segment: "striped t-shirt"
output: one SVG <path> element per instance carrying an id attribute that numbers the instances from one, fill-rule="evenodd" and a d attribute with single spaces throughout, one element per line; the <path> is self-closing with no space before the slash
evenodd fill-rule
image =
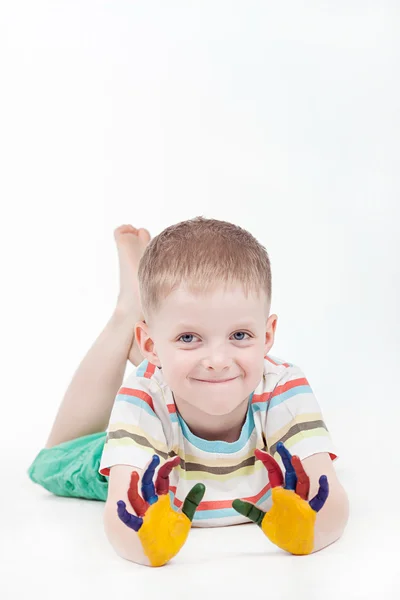
<path id="1" fill-rule="evenodd" d="M 264 359 L 264 373 L 256 388 L 250 395 L 247 416 L 238 440 L 234 442 L 204 440 L 193 434 L 177 411 L 172 392 L 163 379 L 162 370 L 145 360 L 130 373 L 118 391 L 111 414 L 99 469 L 100 474 L 110 476 L 110 467 L 120 464 L 145 469 L 155 453 L 161 458 L 160 464 L 177 455 L 182 461 L 171 471 L 169 492 L 172 506 L 176 511 L 181 508 L 188 492 L 198 482 L 204 483 L 206 492 L 194 516 L 192 525 L 200 527 L 221 526 L 250 522 L 232 508 L 232 500 L 239 498 L 254 503 L 265 511 L 271 509 L 272 501 L 267 468 L 253 455 L 256 448 L 268 451 L 285 472 L 282 460 L 276 448 L 279 441 L 283 442 L 292 455 L 297 455 L 301 460 L 316 453 L 328 452 L 334 461 L 338 456 L 325 423 L 317 400 L 303 372 L 295 365 L 267 355 Z"/>

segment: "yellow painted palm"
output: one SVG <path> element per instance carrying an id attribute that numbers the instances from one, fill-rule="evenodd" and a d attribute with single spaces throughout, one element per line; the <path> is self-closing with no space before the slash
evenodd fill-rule
<path id="1" fill-rule="evenodd" d="M 180 460 L 179 456 L 167 462 L 159 469 L 155 486 L 153 480 L 155 470 L 161 461 L 157 455 L 153 455 L 152 461 L 143 475 L 141 489 L 143 498 L 139 496 L 138 489 L 139 474 L 135 471 L 132 472 L 128 494 L 129 502 L 137 515 L 132 515 L 127 511 L 125 502 L 121 500 L 117 502 L 117 510 L 119 518 L 130 528 L 137 532 L 143 547 L 144 552 L 149 559 L 152 566 L 162 566 L 178 553 L 187 539 L 195 512 L 205 493 L 205 486 L 199 482 L 188 493 L 180 512 L 174 510 L 171 506 L 169 492 L 169 476 L 173 468 L 178 465 Z"/>
<path id="2" fill-rule="evenodd" d="M 268 512 L 264 512 L 251 503 L 238 499 L 234 500 L 232 505 L 235 510 L 259 525 L 266 536 L 277 546 L 295 555 L 303 555 L 312 553 L 314 542 L 314 530 L 317 512 L 323 507 L 329 494 L 329 486 L 327 477 L 323 474 L 319 480 L 319 490 L 315 497 L 308 503 L 308 498 L 310 486 L 309 478 L 304 469 L 298 456 L 292 456 L 280 441 L 277 446 L 277 450 L 281 457 L 286 470 L 284 487 L 282 487 L 284 480 L 280 466 L 269 453 L 259 450 L 255 450 L 256 457 L 261 460 L 267 469 L 272 490 L 272 507 Z"/>

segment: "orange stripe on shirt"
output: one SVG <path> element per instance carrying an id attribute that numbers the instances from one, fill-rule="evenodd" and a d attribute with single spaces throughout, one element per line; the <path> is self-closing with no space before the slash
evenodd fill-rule
<path id="1" fill-rule="evenodd" d="M 287 391 L 296 387 L 305 386 L 309 386 L 309 383 L 306 378 L 299 378 L 286 382 L 286 383 L 276 387 L 272 392 L 265 392 L 262 394 L 253 394 L 252 404 L 260 402 L 269 402 L 272 398 L 281 394 Z"/>
<path id="2" fill-rule="evenodd" d="M 153 364 L 149 361 L 148 360 L 148 364 L 143 376 L 150 379 L 153 375 L 155 371 L 156 367 L 157 366 Z"/>
<path id="3" fill-rule="evenodd" d="M 137 397 L 147 403 L 154 413 L 155 411 L 152 398 L 149 394 L 148 394 L 142 390 L 124 387 L 123 387 L 119 390 L 118 394 L 132 396 Z"/>
<path id="4" fill-rule="evenodd" d="M 296 387 L 305 386 L 309 386 L 309 383 L 306 378 L 299 378 L 284 383 L 284 384 L 277 386 L 274 390 L 271 397 L 272 397 L 276 396 Z"/>
<path id="5" fill-rule="evenodd" d="M 232 503 L 235 498 L 231 500 L 215 501 L 204 501 L 200 503 L 197 510 L 212 510 L 228 508 L 232 508 Z M 259 493 L 253 496 L 249 497 L 244 497 L 240 499 L 253 503 L 256 503 L 271 487 L 269 482 Z M 171 485 L 169 489 L 174 495 L 174 505 L 181 509 L 183 502 L 175 496 L 177 488 Z"/>

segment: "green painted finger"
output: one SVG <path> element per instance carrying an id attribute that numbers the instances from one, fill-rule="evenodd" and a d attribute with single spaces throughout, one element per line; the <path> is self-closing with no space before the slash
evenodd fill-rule
<path id="1" fill-rule="evenodd" d="M 261 524 L 266 513 L 264 512 L 252 504 L 248 502 L 239 499 L 235 499 L 232 504 L 233 508 L 239 513 L 248 518 L 255 523 L 261 527 Z"/>
<path id="2" fill-rule="evenodd" d="M 185 500 L 182 508 L 182 512 L 192 521 L 196 510 L 202 499 L 205 493 L 206 489 L 204 484 L 198 483 L 189 491 Z"/>

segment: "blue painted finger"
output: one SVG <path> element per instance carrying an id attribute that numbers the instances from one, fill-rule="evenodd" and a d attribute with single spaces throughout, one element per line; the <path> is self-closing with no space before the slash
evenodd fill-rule
<path id="1" fill-rule="evenodd" d="M 277 446 L 277 450 L 281 457 L 285 468 L 285 482 L 284 489 L 292 490 L 296 490 L 297 480 L 297 476 L 294 468 L 292 464 L 292 456 L 286 448 L 282 442 L 278 442 Z"/>
<path id="2" fill-rule="evenodd" d="M 155 470 L 160 462 L 160 458 L 154 454 L 151 462 L 146 470 L 143 475 L 141 487 L 143 499 L 151 505 L 158 501 L 158 497 L 155 492 L 155 486 L 153 481 Z"/>
<path id="3" fill-rule="evenodd" d="M 126 503 L 121 500 L 117 502 L 117 512 L 120 519 L 123 522 L 132 529 L 137 532 L 142 527 L 143 519 L 134 515 L 131 515 L 126 509 Z"/>
<path id="4" fill-rule="evenodd" d="M 324 475 L 322 475 L 319 480 L 319 490 L 315 497 L 308 503 L 314 511 L 317 512 L 323 507 L 328 497 L 329 493 L 329 485 L 327 477 Z"/>

